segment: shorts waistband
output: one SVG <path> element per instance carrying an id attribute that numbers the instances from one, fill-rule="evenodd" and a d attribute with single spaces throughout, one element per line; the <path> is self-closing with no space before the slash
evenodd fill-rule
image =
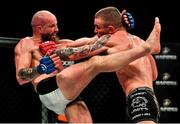
<path id="1" fill-rule="evenodd" d="M 153 89 L 152 89 L 148 87 L 141 87 L 137 88 L 131 91 L 127 97 L 127 98 L 133 94 L 137 92 L 144 91 L 148 91 L 148 93 L 151 93 L 149 94 L 154 95 Z"/>
<path id="2" fill-rule="evenodd" d="M 38 94 L 43 95 L 51 92 L 57 89 L 58 87 L 56 81 L 56 76 L 52 77 L 50 77 L 41 81 L 37 84 L 37 90 Z"/>

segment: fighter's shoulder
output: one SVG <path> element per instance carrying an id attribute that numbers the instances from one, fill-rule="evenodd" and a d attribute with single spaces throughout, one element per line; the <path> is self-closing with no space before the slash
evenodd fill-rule
<path id="1" fill-rule="evenodd" d="M 137 38 L 138 40 L 139 37 L 133 34 L 128 33 L 128 36 L 131 38 Z"/>
<path id="2" fill-rule="evenodd" d="M 129 34 L 128 36 L 134 40 L 140 42 L 144 42 L 144 40 L 138 36 L 137 35 Z"/>
<path id="3" fill-rule="evenodd" d="M 23 37 L 25 38 L 21 38 L 17 44 L 31 44 L 29 43 L 33 42 L 32 38 L 30 37 Z"/>
<path id="4" fill-rule="evenodd" d="M 24 49 L 33 45 L 30 45 L 33 43 L 33 39 L 32 41 L 31 37 L 23 37 L 25 38 L 21 38 L 17 43 L 15 47 L 15 51 L 22 49 Z"/>

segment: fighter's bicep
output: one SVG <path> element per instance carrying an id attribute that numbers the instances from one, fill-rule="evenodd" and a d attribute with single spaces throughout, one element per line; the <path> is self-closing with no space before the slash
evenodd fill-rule
<path id="1" fill-rule="evenodd" d="M 16 49 L 15 52 L 15 59 L 16 69 L 19 70 L 23 68 L 25 68 L 30 67 L 31 63 L 31 58 L 32 60 L 31 56 L 32 57 L 30 52 L 25 51 L 20 49 Z"/>
<path id="2" fill-rule="evenodd" d="M 76 39 L 74 43 L 75 44 L 80 46 L 84 45 L 91 44 L 95 43 L 98 39 L 97 37 L 93 37 L 89 38 L 88 37 L 84 37 L 82 38 Z"/>

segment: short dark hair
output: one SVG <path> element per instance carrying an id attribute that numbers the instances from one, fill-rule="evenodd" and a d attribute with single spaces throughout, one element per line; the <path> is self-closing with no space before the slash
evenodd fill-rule
<path id="1" fill-rule="evenodd" d="M 101 18 L 105 21 L 105 25 L 112 25 L 116 27 L 117 28 L 122 26 L 122 18 L 120 14 L 120 11 L 115 7 L 106 7 L 104 8 L 103 8 L 96 12 L 95 16 L 93 17 L 97 18 Z"/>

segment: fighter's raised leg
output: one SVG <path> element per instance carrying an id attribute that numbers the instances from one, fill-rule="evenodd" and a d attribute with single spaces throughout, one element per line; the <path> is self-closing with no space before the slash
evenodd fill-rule
<path id="1" fill-rule="evenodd" d="M 159 20 L 160 19 L 156 18 L 154 27 L 148 38 L 146 42 L 141 45 L 141 46 L 133 48 L 129 50 L 120 52 L 114 54 L 103 56 L 95 56 L 88 60 L 71 66 L 67 68 L 62 71 L 57 75 L 57 79 L 58 85 L 66 98 L 71 100 L 76 98 L 89 83 L 98 73 L 103 72 L 111 72 L 120 70 L 122 68 L 131 62 L 137 59 L 146 55 L 154 53 L 158 53 L 160 50 L 160 33 L 161 29 L 160 25 Z"/>
<path id="2" fill-rule="evenodd" d="M 158 17 L 155 17 L 155 20 L 153 29 L 146 41 L 147 44 L 146 44 L 148 47 L 148 44 L 151 50 L 151 54 L 158 54 L 160 52 L 161 48 L 160 44 L 160 40 L 161 26 L 160 22 Z"/>

